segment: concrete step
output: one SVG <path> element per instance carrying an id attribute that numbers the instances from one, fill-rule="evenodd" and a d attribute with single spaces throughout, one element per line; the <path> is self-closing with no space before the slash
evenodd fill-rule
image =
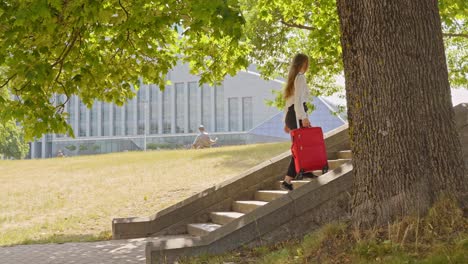
<path id="1" fill-rule="evenodd" d="M 312 180 L 308 179 L 305 179 L 301 180 L 293 180 L 292 182 L 294 189 L 298 188 L 310 182 Z M 279 181 L 277 185 L 277 189 L 280 190 L 281 190 L 281 185 L 283 181 Z"/>
<path id="2" fill-rule="evenodd" d="M 311 172 L 313 173 L 313 174 L 317 176 L 321 176 L 322 174 L 322 170 L 316 170 Z"/>
<path id="3" fill-rule="evenodd" d="M 223 225 L 228 223 L 244 215 L 244 213 L 234 212 L 211 212 L 210 215 L 211 219 L 213 223 Z"/>
<path id="4" fill-rule="evenodd" d="M 196 223 L 192 224 L 188 224 L 187 226 L 187 230 L 190 235 L 197 236 L 202 236 L 206 235 L 211 232 L 221 227 L 221 225 L 213 223 Z"/>
<path id="5" fill-rule="evenodd" d="M 250 201 L 234 201 L 232 205 L 232 210 L 238 212 L 246 214 L 251 212 L 256 209 L 268 203 L 269 202 L 252 200 Z"/>
<path id="6" fill-rule="evenodd" d="M 352 154 L 351 150 L 345 150 L 343 151 L 339 151 L 337 154 L 338 159 L 352 159 Z"/>
<path id="7" fill-rule="evenodd" d="M 256 200 L 265 201 L 269 202 L 278 198 L 288 193 L 288 191 L 280 190 L 260 190 L 255 193 L 255 198 Z"/>
<path id="8" fill-rule="evenodd" d="M 334 160 L 328 160 L 329 170 L 329 171 L 333 170 L 337 168 L 343 164 L 351 160 L 349 159 L 338 159 Z"/>

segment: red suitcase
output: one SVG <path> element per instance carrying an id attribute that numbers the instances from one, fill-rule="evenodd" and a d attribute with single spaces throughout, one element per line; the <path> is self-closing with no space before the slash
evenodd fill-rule
<path id="1" fill-rule="evenodd" d="M 328 172 L 328 162 L 322 129 L 319 127 L 312 127 L 310 128 L 300 128 L 291 131 L 292 143 L 291 151 L 295 161 L 296 172 L 298 173 L 296 179 L 303 179 L 304 173 L 316 170 L 322 170 L 322 174 Z"/>

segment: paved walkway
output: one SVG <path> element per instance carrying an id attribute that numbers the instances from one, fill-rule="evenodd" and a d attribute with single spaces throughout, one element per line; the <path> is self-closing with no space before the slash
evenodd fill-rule
<path id="1" fill-rule="evenodd" d="M 3 264 L 132 264 L 136 263 L 141 264 L 146 264 L 145 251 L 146 242 L 150 241 L 155 242 L 160 241 L 160 238 L 154 238 L 147 238 L 124 240 L 117 240 L 93 242 L 54 244 L 34 245 L 23 245 L 8 247 L 0 247 L 0 263 Z"/>

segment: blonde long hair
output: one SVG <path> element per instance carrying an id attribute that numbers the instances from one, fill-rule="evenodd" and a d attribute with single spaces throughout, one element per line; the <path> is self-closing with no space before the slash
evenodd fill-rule
<path id="1" fill-rule="evenodd" d="M 284 90 L 284 98 L 286 99 L 293 95 L 294 93 L 294 84 L 295 78 L 301 69 L 304 63 L 308 63 L 309 60 L 307 55 L 300 53 L 296 54 L 292 61 L 289 72 L 288 76 L 288 80 Z"/>

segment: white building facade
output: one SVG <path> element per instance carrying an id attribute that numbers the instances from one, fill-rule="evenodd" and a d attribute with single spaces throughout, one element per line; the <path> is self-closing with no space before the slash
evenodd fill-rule
<path id="1" fill-rule="evenodd" d="M 64 135 L 49 134 L 31 143 L 29 158 L 44 158 L 55 157 L 59 151 L 71 156 L 76 155 L 106 153 L 120 151 L 142 150 L 146 147 L 154 148 L 181 147 L 189 145 L 198 131 L 199 124 L 203 124 L 208 132 L 219 138 L 219 145 L 241 144 L 250 143 L 246 132 L 278 113 L 278 109 L 266 105 L 264 100 L 270 100 L 274 98 L 272 91 L 282 89 L 283 84 L 279 81 L 264 81 L 256 72 L 240 72 L 234 77 L 226 77 L 220 85 L 213 87 L 206 85 L 199 87 L 199 76 L 190 74 L 188 64 L 179 64 L 170 71 L 167 76 L 172 84 L 167 86 L 163 92 L 155 85 L 142 83 L 135 97 L 121 107 L 109 103 L 95 102 L 89 110 L 78 97 L 73 96 L 66 106 L 66 110 L 69 114 L 68 122 L 72 127 L 75 134 L 75 139 Z M 64 100 L 63 96 L 58 96 L 57 100 Z"/>

